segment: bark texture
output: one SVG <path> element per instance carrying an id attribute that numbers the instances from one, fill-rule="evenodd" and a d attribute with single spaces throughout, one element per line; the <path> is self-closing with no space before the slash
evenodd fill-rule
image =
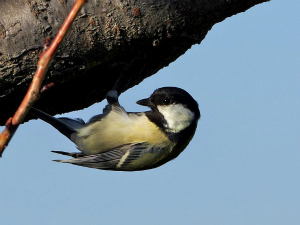
<path id="1" fill-rule="evenodd" d="M 111 89 L 120 75 L 124 74 L 129 84 L 127 88 L 134 86 L 175 60 L 184 53 L 194 44 L 199 44 L 204 38 L 213 25 L 233 15 L 244 11 L 258 4 L 269 0 L 102 0 L 88 0 L 74 22 L 70 31 L 65 38 L 50 67 L 44 83 L 54 82 L 56 86 L 43 95 L 41 100 L 37 103 L 37 107 L 51 114 L 61 113 L 81 109 L 104 99 L 107 91 Z M 13 115 L 16 103 L 20 102 L 26 92 L 36 68 L 37 61 L 45 40 L 49 36 L 54 38 L 60 26 L 64 20 L 73 4 L 74 0 L 0 0 L 0 125 L 4 124 L 8 117 Z"/>

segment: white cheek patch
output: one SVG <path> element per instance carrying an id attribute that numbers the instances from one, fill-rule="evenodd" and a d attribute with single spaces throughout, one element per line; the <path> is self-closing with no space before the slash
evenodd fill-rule
<path id="1" fill-rule="evenodd" d="M 166 120 L 167 124 L 166 129 L 170 132 L 178 133 L 186 128 L 194 121 L 195 115 L 192 111 L 184 107 L 183 105 L 179 104 L 175 104 L 173 105 L 161 106 L 157 106 L 159 112 L 163 115 L 165 120 Z"/>

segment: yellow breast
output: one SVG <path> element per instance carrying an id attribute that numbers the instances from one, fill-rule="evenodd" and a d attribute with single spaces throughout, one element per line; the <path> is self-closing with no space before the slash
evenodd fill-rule
<path id="1" fill-rule="evenodd" d="M 125 144 L 129 143 L 142 142 L 147 142 L 159 146 L 164 147 L 170 144 L 168 137 L 153 123 L 149 121 L 145 115 L 128 114 L 111 111 L 108 115 L 101 120 L 94 123 L 85 127 L 80 129 L 77 134 L 76 143 L 81 151 L 86 154 L 92 154 L 99 153 L 112 148 Z"/>

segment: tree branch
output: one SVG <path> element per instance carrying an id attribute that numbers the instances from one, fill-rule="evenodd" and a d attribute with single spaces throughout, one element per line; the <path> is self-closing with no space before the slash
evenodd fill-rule
<path id="1" fill-rule="evenodd" d="M 40 109 L 52 115 L 82 109 L 104 99 L 107 91 L 111 90 L 115 82 L 130 62 L 137 58 L 138 62 L 130 72 L 128 88 L 138 84 L 144 79 L 152 75 L 175 60 L 195 44 L 200 44 L 212 27 L 227 18 L 268 0 L 220 0 L 216 1 L 206 0 L 138 0 L 134 1 L 124 0 L 122 1 L 91 1 L 83 7 L 80 14 L 75 20 L 73 24 L 74 29 L 70 30 L 60 47 L 49 69 L 49 74 L 45 79 L 44 83 L 55 83 L 55 87 L 43 95 L 43 101 L 38 101 L 35 105 Z M 0 125 L 4 125 L 8 118 L 15 112 L 15 108 L 11 104 L 12 100 L 20 102 L 28 88 L 39 59 L 37 52 L 43 48 L 40 41 L 49 36 L 54 37 L 57 32 L 61 23 L 71 8 L 73 1 L 59 0 L 16 0 L 12 1 L 0 1 Z"/>
<path id="2" fill-rule="evenodd" d="M 75 18 L 85 0 L 76 0 L 70 12 L 64 22 L 55 38 L 49 47 L 48 46 L 49 38 L 46 42 L 44 46 L 44 52 L 40 56 L 37 69 L 30 86 L 22 102 L 12 118 L 8 119 L 5 126 L 5 130 L 0 134 L 0 158 L 4 150 L 13 136 L 18 127 L 23 121 L 28 112 L 33 105 L 38 99 L 40 95 L 41 87 L 43 81 L 47 70 L 55 53 L 66 34 L 68 30 Z"/>

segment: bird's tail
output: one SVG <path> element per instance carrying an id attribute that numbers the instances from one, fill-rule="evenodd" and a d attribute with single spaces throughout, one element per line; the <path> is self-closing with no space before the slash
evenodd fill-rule
<path id="1" fill-rule="evenodd" d="M 62 120 L 58 118 L 56 118 L 48 114 L 33 107 L 32 107 L 29 112 L 29 113 L 50 124 L 55 128 L 61 133 L 70 139 L 72 132 L 73 134 L 76 130 L 70 126 Z"/>
<path id="2" fill-rule="evenodd" d="M 59 154 L 64 155 L 70 156 L 74 158 L 77 158 L 85 156 L 85 154 L 78 152 L 72 152 L 72 153 L 61 151 L 51 151 L 51 152 Z M 53 160 L 56 161 L 62 161 L 60 160 Z"/>

